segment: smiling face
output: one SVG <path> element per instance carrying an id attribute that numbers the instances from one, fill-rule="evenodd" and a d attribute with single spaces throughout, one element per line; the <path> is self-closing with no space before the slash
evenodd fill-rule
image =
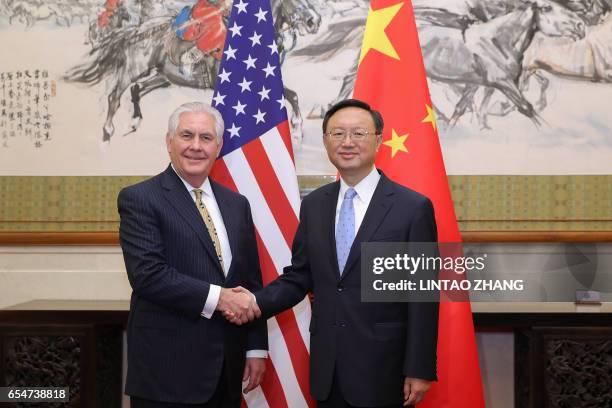
<path id="1" fill-rule="evenodd" d="M 200 187 L 208 175 L 222 147 L 222 139 L 217 138 L 214 119 L 211 115 L 205 112 L 184 112 L 179 117 L 179 122 L 175 134 L 166 136 L 167 149 L 172 163 L 178 174 L 193 187 Z"/>
<path id="2" fill-rule="evenodd" d="M 361 140 L 355 140 L 348 135 L 341 140 L 335 140 L 328 135 L 324 135 L 324 142 L 329 159 L 338 170 L 343 179 L 350 185 L 355 185 L 369 173 L 373 167 L 377 151 L 381 143 L 381 135 L 376 135 L 374 121 L 371 114 L 366 110 L 356 107 L 347 107 L 339 110 L 330 117 L 326 129 L 327 133 L 337 130 L 353 131 L 357 129 L 366 130 L 368 134 Z"/>

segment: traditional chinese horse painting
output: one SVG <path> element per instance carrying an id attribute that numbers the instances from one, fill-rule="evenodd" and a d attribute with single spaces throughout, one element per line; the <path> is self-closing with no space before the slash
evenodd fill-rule
<path id="1" fill-rule="evenodd" d="M 164 119 L 172 106 L 188 99 L 210 100 L 226 35 L 229 12 L 235 3 L 227 0 L 0 0 L 0 48 L 16 50 L 2 60 L 0 80 L 12 77 L 11 87 L 1 84 L 7 117 L 0 124 L 0 174 L 151 174 L 166 162 L 166 153 L 159 141 L 163 137 Z M 453 174 L 609 174 L 612 169 L 612 125 L 606 108 L 612 98 L 612 0 L 412 0 L 447 169 Z M 361 42 L 370 2 L 366 0 L 271 0 L 298 174 L 334 174 L 322 146 L 321 117 L 329 105 L 352 94 Z M 49 128 L 41 131 L 18 128 L 17 119 Z M 25 74 L 45 72 L 49 77 L 33 84 Z M 37 96 L 48 110 L 38 112 L 31 105 Z M 1 127 L 11 113 L 14 123 Z M 38 159 L 42 151 L 47 152 L 45 161 Z"/>
<path id="2" fill-rule="evenodd" d="M 120 106 L 121 97 L 131 86 L 131 100 L 134 106 L 133 122 L 130 133 L 136 131 L 142 116 L 139 99 L 156 89 L 175 85 L 199 89 L 213 89 L 222 55 L 227 30 L 226 21 L 228 10 L 225 4 L 208 0 L 199 0 L 195 5 L 183 7 L 175 16 L 159 16 L 134 25 L 121 25 L 122 19 L 117 18 L 116 29 L 106 30 L 106 35 L 98 35 L 86 62 L 73 67 L 63 78 L 68 81 L 95 84 L 104 81 L 109 85 L 107 116 L 103 129 L 103 141 L 109 141 L 115 132 L 113 118 Z M 278 34 L 276 43 L 281 44 L 280 54 L 282 61 L 287 51 L 284 47 L 286 32 L 317 32 L 321 17 L 304 0 L 273 1 L 272 13 Z M 291 122 L 294 137 L 299 139 L 302 122 L 297 94 L 289 88 L 285 88 L 285 95 L 292 108 Z"/>
<path id="3" fill-rule="evenodd" d="M 31 146 L 42 147 L 47 151 L 84 145 L 83 141 L 88 139 L 91 147 L 82 148 L 82 161 L 72 166 L 59 154 L 53 168 L 40 169 L 41 173 L 74 173 L 84 166 L 94 174 L 108 172 L 111 167 L 103 162 L 115 162 L 118 172 L 128 152 L 154 132 L 164 132 L 163 117 L 170 108 L 167 103 L 188 99 L 210 100 L 223 50 L 230 11 L 234 5 L 231 0 L 54 0 L 42 3 L 37 0 L 0 0 L 0 43 L 3 49 L 22 50 L 1 67 L 7 78 L 26 72 L 44 70 L 51 77 L 43 86 L 53 87 L 54 95 L 45 93 L 45 118 L 52 118 L 53 129 L 46 130 L 48 144 L 32 143 L 21 123 L 7 124 L 4 134 L 2 153 L 24 148 L 27 155 L 37 155 Z M 277 31 L 276 44 L 282 63 L 303 37 L 316 34 L 321 24 L 321 15 L 309 0 L 272 0 L 272 20 Z M 298 95 L 290 86 L 285 86 L 285 100 L 289 109 L 292 134 L 297 148 L 301 142 L 303 121 Z M 4 98 L 2 102 L 11 104 L 4 111 L 11 120 L 23 117 L 24 104 L 32 104 L 31 98 L 26 101 L 20 91 L 25 82 L 11 83 L 16 89 L 4 89 L 11 98 Z M 18 162 L 10 163 L 9 153 L 5 171 L 23 172 Z M 134 172 L 148 174 L 152 170 L 122 170 L 129 174 Z M 163 160 L 158 152 L 142 156 Z M 94 133 L 98 142 L 91 143 Z M 34 120 L 27 116 L 28 125 Z M 151 167 L 152 162 L 142 168 Z"/>
<path id="4" fill-rule="evenodd" d="M 612 0 L 413 0 L 416 22 L 448 171 L 457 174 L 574 174 L 595 173 L 608 174 L 611 168 L 606 157 L 612 154 L 612 122 L 608 119 L 607 100 L 612 97 L 610 78 L 612 32 L 610 28 Z M 319 105 L 315 104 L 307 108 L 311 117 L 320 117 L 330 103 L 350 96 L 357 71 L 357 62 L 366 14 L 353 13 L 343 18 L 339 17 L 317 35 L 317 39 L 292 54 L 321 63 L 348 53 L 343 44 L 353 50 L 352 63 L 336 86 L 337 92 Z"/>

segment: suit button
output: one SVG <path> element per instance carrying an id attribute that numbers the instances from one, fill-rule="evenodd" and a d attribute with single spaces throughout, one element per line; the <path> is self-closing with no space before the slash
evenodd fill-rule
<path id="1" fill-rule="evenodd" d="M 340 321 L 339 326 L 343 328 L 346 327 L 346 323 L 342 322 L 341 323 Z"/>
<path id="2" fill-rule="evenodd" d="M 344 288 L 342 285 L 340 285 L 337 287 L 337 291 L 339 292 L 342 292 Z"/>

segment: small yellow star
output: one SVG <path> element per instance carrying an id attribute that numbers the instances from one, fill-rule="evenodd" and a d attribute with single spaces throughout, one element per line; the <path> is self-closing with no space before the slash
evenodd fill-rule
<path id="1" fill-rule="evenodd" d="M 386 55 L 395 59 L 400 59 L 393 45 L 385 32 L 385 30 L 403 5 L 403 1 L 394 5 L 384 8 L 376 10 L 372 10 L 371 5 L 369 9 L 359 63 L 360 64 L 370 50 L 374 49 Z"/>
<path id="2" fill-rule="evenodd" d="M 422 123 L 431 123 L 432 127 L 435 132 L 437 127 L 436 122 L 436 118 L 434 110 L 427 104 L 426 105 L 427 115 L 422 121 Z"/>
<path id="3" fill-rule="evenodd" d="M 392 129 L 392 138 L 383 143 L 384 145 L 389 146 L 392 150 L 391 154 L 393 159 L 396 154 L 400 151 L 408 153 L 408 150 L 404 144 L 409 134 L 399 136 L 395 130 L 396 129 Z"/>

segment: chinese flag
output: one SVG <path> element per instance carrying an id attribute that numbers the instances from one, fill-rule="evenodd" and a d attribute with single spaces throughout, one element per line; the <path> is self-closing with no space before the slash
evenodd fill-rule
<path id="1" fill-rule="evenodd" d="M 375 109 L 381 112 L 385 122 L 382 144 L 375 164 L 391 179 L 423 194 L 430 198 L 434 205 L 437 222 L 439 242 L 460 242 L 461 240 L 447 179 L 426 79 L 426 72 L 424 66 L 411 2 L 394 0 L 372 0 L 367 20 L 353 97 L 366 101 Z M 484 402 L 470 303 L 445 301 L 440 304 L 439 317 L 438 364 L 438 381 L 434 383 L 419 407 L 446 408 L 473 408 L 484 407 Z"/>

